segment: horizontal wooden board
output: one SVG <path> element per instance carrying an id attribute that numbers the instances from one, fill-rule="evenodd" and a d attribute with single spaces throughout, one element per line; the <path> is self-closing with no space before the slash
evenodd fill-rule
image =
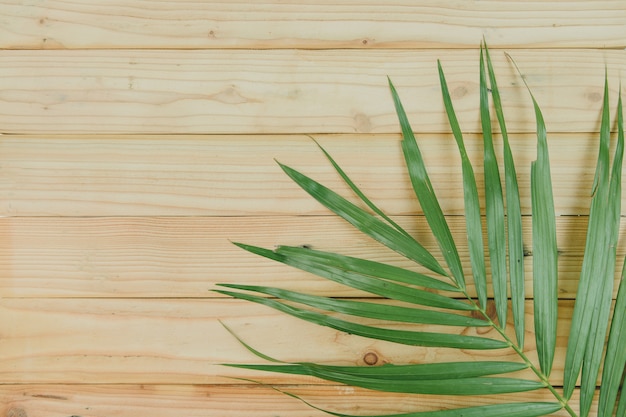
<path id="1" fill-rule="evenodd" d="M 253 215 L 316 215 L 329 213 L 325 208 L 304 192 L 283 173 L 275 159 L 299 170 L 347 197 L 354 196 L 311 139 L 305 136 L 230 136 L 90 136 L 60 137 L 42 135 L 37 137 L 0 136 L 0 216 L 163 216 L 171 215 L 230 216 Z M 409 215 L 421 213 L 411 188 L 402 154 L 399 135 L 325 135 L 316 137 L 365 193 L 391 215 Z M 549 140 L 556 209 L 557 215 L 578 215 L 588 213 L 598 142 L 598 134 L 551 134 Z M 418 140 L 442 208 L 448 214 L 463 214 L 461 167 L 455 142 L 450 135 L 419 134 Z M 524 215 L 530 213 L 529 173 L 531 161 L 536 158 L 536 138 L 530 134 L 518 134 L 511 137 L 517 168 Z M 477 135 L 466 135 L 468 152 L 474 162 L 477 179 L 482 189 L 482 138 Z"/>
<path id="2" fill-rule="evenodd" d="M 165 217 L 154 218 L 132 217 L 102 218 L 0 218 L 0 297 L 207 297 L 216 283 L 241 283 L 276 286 L 320 294 L 338 296 L 355 296 L 364 294 L 321 278 L 251 254 L 231 244 L 235 241 L 271 248 L 277 245 L 307 245 L 316 249 L 341 253 L 418 270 L 415 264 L 361 234 L 341 219 L 327 216 L 318 217 L 274 216 L 270 217 Z M 587 221 L 585 217 L 560 217 L 557 221 L 559 252 L 559 293 L 561 298 L 575 298 L 584 247 Z M 395 219 L 414 235 L 443 263 L 436 244 L 430 235 L 425 220 L 419 217 L 396 217 Z M 448 218 L 468 279 L 468 292 L 474 293 L 465 234 L 463 217 L 454 216 Z M 527 297 L 532 297 L 532 243 L 529 219 L 524 220 L 524 241 L 529 256 L 525 257 Z M 626 241 L 620 240 L 615 276 L 620 277 L 621 261 L 626 254 Z M 622 236 L 626 232 L 626 224 L 622 224 Z"/>
<path id="3" fill-rule="evenodd" d="M 489 1 L 459 3 L 449 0 L 396 0 L 382 3 L 371 0 L 355 2 L 350 0 L 309 2 L 297 1 L 272 1 L 186 2 L 183 8 L 177 1 L 136 1 L 131 5 L 100 0 L 28 2 L 4 1 L 0 13 L 0 47 L 25 49 L 94 48 L 388 48 L 442 48 L 472 46 L 484 37 L 494 45 L 510 47 L 625 47 L 626 41 L 623 23 L 626 19 L 626 13 L 621 1 L 596 1 L 505 2 Z"/>
<path id="4" fill-rule="evenodd" d="M 258 363 L 263 362 L 244 348 L 219 322 L 225 323 L 244 340 L 263 353 L 285 361 L 309 361 L 330 364 L 364 365 L 366 356 L 369 363 L 418 363 L 475 360 L 519 360 L 512 349 L 482 351 L 413 347 L 358 337 L 302 321 L 264 306 L 230 299 L 158 299 L 2 299 L 0 305 L 2 343 L 0 347 L 0 384 L 29 383 L 52 383 L 201 384 L 226 384 L 241 383 L 227 377 L 243 377 L 276 384 L 320 382 L 313 378 L 250 371 L 221 366 L 225 363 Z M 560 324 L 557 336 L 556 356 L 551 379 L 554 384 L 560 384 L 573 301 L 562 300 L 559 304 Z M 499 333 L 488 328 L 471 328 L 424 325 L 417 328 L 426 331 L 442 331 L 499 339 Z M 527 313 L 526 355 L 536 364 L 532 317 Z M 401 329 L 411 328 L 407 324 L 383 323 L 384 326 Z M 506 332 L 514 338 L 510 322 Z M 353 319 L 362 323 L 372 323 L 372 320 Z M 519 374 L 532 377 L 528 370 Z M 533 310 L 527 302 L 527 311 Z"/>
<path id="5" fill-rule="evenodd" d="M 440 98 L 436 61 L 441 58 L 463 130 L 478 132 L 478 50 L 467 50 L 320 50 L 104 50 L 0 51 L 0 132 L 7 133 L 230 133 L 379 133 L 399 131 L 385 77 L 390 76 L 398 88 L 416 130 L 422 132 L 445 132 L 449 130 Z M 609 71 L 613 93 L 626 67 L 626 50 L 519 50 L 512 53 L 542 108 L 550 131 L 597 131 L 605 66 Z M 534 115 L 528 94 L 513 66 L 501 51 L 492 50 L 510 131 L 534 131 Z"/>
<path id="6" fill-rule="evenodd" d="M 237 416 L 262 417 L 290 416 L 297 417 L 323 417 L 328 415 L 310 408 L 296 400 L 264 386 L 252 385 L 215 386 L 211 385 L 96 385 L 56 385 L 0 385 L 0 413 L 8 417 L 39 417 L 100 416 L 133 417 L 139 416 L 166 417 L 181 415 L 189 417 L 233 417 Z M 407 395 L 388 393 L 376 393 L 366 390 L 341 386 L 320 385 L 282 386 L 286 391 L 300 396 L 319 407 L 348 414 L 369 415 L 376 413 L 401 413 L 483 405 L 501 402 L 530 401 L 549 402 L 554 398 L 546 391 L 541 391 L 494 397 L 448 397 L 424 395 Z M 575 410 L 579 395 L 575 391 L 571 401 Z M 550 416 L 566 417 L 570 414 L 559 412 Z"/>

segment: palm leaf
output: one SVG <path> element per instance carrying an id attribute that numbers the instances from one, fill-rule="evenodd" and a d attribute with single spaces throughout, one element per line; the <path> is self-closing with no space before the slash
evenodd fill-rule
<path id="1" fill-rule="evenodd" d="M 469 255 L 478 302 L 467 292 L 461 259 L 426 169 L 423 158 L 397 91 L 389 79 L 389 85 L 403 135 L 402 149 L 413 189 L 447 266 L 449 274 L 430 252 L 381 210 L 359 189 L 322 146 L 318 145 L 333 167 L 372 214 L 298 171 L 281 164 L 282 170 L 310 195 L 366 235 L 431 271 L 424 273 L 359 258 L 299 247 L 280 246 L 273 250 L 235 242 L 239 248 L 382 298 L 372 301 L 317 296 L 267 286 L 221 284 L 217 292 L 235 298 L 261 304 L 306 321 L 363 337 L 414 346 L 482 350 L 510 348 L 520 362 L 474 361 L 365 367 L 320 365 L 313 363 L 285 363 L 258 352 L 241 340 L 248 350 L 273 364 L 229 364 L 243 369 L 313 376 L 326 380 L 379 391 L 444 395 L 493 395 L 546 388 L 554 397 L 554 403 L 518 402 L 377 417 L 470 417 L 499 416 L 528 417 L 546 415 L 561 410 L 573 417 L 579 416 L 568 402 L 582 371 L 580 417 L 587 416 L 596 388 L 596 382 L 604 356 L 598 415 L 604 417 L 626 414 L 626 395 L 621 395 L 626 359 L 626 260 L 611 321 L 610 309 L 621 207 L 621 182 L 624 141 L 622 102 L 618 102 L 618 140 L 611 168 L 609 163 L 610 131 L 608 80 L 605 84 L 599 151 L 589 217 L 588 234 L 566 357 L 563 395 L 549 381 L 556 344 L 557 316 L 557 252 L 555 215 L 545 121 L 535 97 L 530 93 L 536 117 L 537 159 L 531 165 L 531 203 L 532 209 L 534 314 L 538 367 L 524 352 L 524 281 L 520 199 L 515 167 L 504 120 L 502 105 L 487 45 L 480 55 L 480 110 L 484 144 L 485 200 L 487 232 L 493 291 L 499 321 L 495 322 L 487 315 L 487 285 L 479 195 L 472 165 L 469 160 L 441 64 L 438 68 L 444 105 L 461 158 Z M 490 93 L 503 140 L 505 190 L 502 186 L 491 127 Z M 489 327 L 503 340 L 424 329 L 431 324 L 466 328 Z M 511 304 L 517 344 L 505 332 L 508 279 L 511 287 Z M 316 407 L 294 394 L 285 393 L 333 416 L 353 417 Z M 509 374 L 528 369 L 535 377 L 527 380 Z M 610 324 L 608 345 L 603 344 Z"/>
<path id="2" fill-rule="evenodd" d="M 622 269 L 622 274 L 616 299 L 604 364 L 600 393 L 598 415 L 600 417 L 608 417 L 612 416 L 621 382 L 623 379 L 626 366 L 626 259 Z M 624 133 L 621 94 L 618 103 L 618 141 L 615 153 L 611 182 L 612 188 L 610 195 L 616 200 L 621 198 L 621 172 L 624 147 Z M 625 414 L 626 395 L 622 395 L 621 402 L 621 410 L 616 414 L 620 416 Z M 619 211 L 613 214 L 619 216 Z M 620 222 L 618 217 L 615 221 Z"/>
<path id="3" fill-rule="evenodd" d="M 386 281 L 386 275 L 380 276 L 372 276 L 373 271 L 361 272 L 358 268 L 351 268 L 344 264 L 334 264 L 332 258 L 329 263 L 325 254 L 314 250 L 296 247 L 281 247 L 276 251 L 270 250 L 249 245 L 237 244 L 239 246 L 251 252 L 318 275 L 350 287 L 395 300 L 434 307 L 458 310 L 474 310 L 473 306 L 460 300 L 420 289 Z"/>
<path id="4" fill-rule="evenodd" d="M 441 275 L 447 275 L 445 271 L 433 256 L 418 242 L 360 208 L 321 184 L 285 165 L 278 163 L 284 172 L 311 196 L 361 231 L 393 250 L 422 265 L 432 271 Z"/>
<path id="5" fill-rule="evenodd" d="M 450 125 L 461 157 L 464 195 L 464 202 L 469 252 L 474 282 L 480 306 L 485 309 L 487 306 L 487 285 L 483 238 L 480 205 L 474 171 L 466 151 L 460 126 L 456 117 L 449 91 L 443 70 L 440 62 L 438 60 L 438 69 L 440 82 L 444 104 Z"/>
<path id="6" fill-rule="evenodd" d="M 489 109 L 486 73 L 482 47 L 481 46 L 480 61 L 480 111 L 484 148 L 484 159 L 485 201 L 489 253 L 491 264 L 491 274 L 497 315 L 500 325 L 503 329 L 506 324 L 507 308 L 507 281 L 506 258 L 506 240 L 504 216 L 504 201 L 499 171 L 493 143 L 491 124 L 491 117 Z"/>
<path id="7" fill-rule="evenodd" d="M 463 349 L 501 349 L 509 346 L 507 342 L 482 337 L 430 332 L 392 329 L 366 325 L 348 321 L 313 311 L 300 308 L 280 302 L 276 300 L 244 293 L 219 290 L 220 293 L 240 299 L 258 303 L 275 309 L 306 321 L 352 334 L 379 340 L 383 340 L 411 346 L 441 347 Z"/>
<path id="8" fill-rule="evenodd" d="M 593 188 L 593 196 L 590 211 L 586 246 L 572 321 L 572 329 L 567 348 L 564 377 L 564 395 L 570 398 L 582 367 L 581 404 L 581 417 L 586 416 L 589 411 L 601 362 L 604 340 L 608 324 L 609 310 L 613 286 L 613 276 L 621 198 L 619 197 L 621 169 L 621 156 L 616 154 L 614 161 L 612 178 L 609 178 L 609 157 L 610 133 L 608 83 L 605 79 L 604 97 L 600 137 L 600 145 Z M 618 146 L 617 152 L 621 152 L 624 147 Z"/>
<path id="9" fill-rule="evenodd" d="M 451 326 L 474 327 L 485 327 L 491 325 L 486 320 L 457 314 L 431 310 L 376 303 L 332 298 L 328 297 L 315 296 L 277 288 L 260 286 L 229 284 L 221 284 L 220 286 L 239 290 L 250 291 L 275 297 L 287 301 L 295 302 L 319 309 L 354 316 L 390 321 L 419 324 L 433 324 Z M 226 295 L 227 291 L 216 290 Z"/>
<path id="10" fill-rule="evenodd" d="M 390 79 L 389 85 L 403 135 L 402 147 L 410 179 L 430 228 L 438 243 L 454 279 L 459 288 L 464 289 L 465 285 L 464 275 L 457 249 L 427 173 L 421 153 L 418 147 L 411 127 L 398 94 Z"/>
<path id="11" fill-rule="evenodd" d="M 563 406 L 559 403 L 537 402 L 526 402 L 524 403 L 506 403 L 482 406 L 469 407 L 456 409 L 425 412 L 416 412 L 388 415 L 369 415 L 366 417 L 500 417 L 504 416 L 511 417 L 537 417 L 549 414 L 560 410 Z M 274 387 L 269 387 L 277 391 L 300 401 L 312 408 L 337 417 L 361 417 L 332 411 L 323 409 L 308 402 L 299 396 L 289 392 L 278 389 Z M 246 380 L 251 382 L 255 381 Z"/>
<path id="12" fill-rule="evenodd" d="M 333 369 L 333 367 L 311 364 L 275 365 L 256 365 L 234 364 L 229 366 L 246 369 L 279 373 L 313 376 L 329 381 L 385 392 L 416 394 L 447 395 L 492 395 L 505 393 L 524 392 L 544 388 L 544 383 L 516 378 L 488 377 L 461 377 L 457 375 L 450 379 L 440 378 L 431 379 L 421 378 L 397 378 L 379 377 L 378 372 L 371 375 L 365 375 Z"/>
<path id="13" fill-rule="evenodd" d="M 313 140 L 324 154 L 325 156 L 345 182 L 362 201 L 379 216 L 401 233 L 412 239 L 408 232 L 395 222 L 389 217 L 365 195 L 336 162 L 332 157 L 316 140 L 312 138 Z"/>
<path id="14" fill-rule="evenodd" d="M 536 275 L 533 280 L 534 302 L 534 318 L 536 342 L 541 370 L 548 377 L 552 368 L 556 345 L 558 302 L 558 282 L 556 228 L 554 203 L 551 179 L 546 127 L 542 113 L 537 102 L 525 80 L 522 76 L 531 97 L 535 113 L 537 138 L 537 159 L 531 163 L 531 192 L 533 251 L 533 269 Z"/>
<path id="15" fill-rule="evenodd" d="M 506 221 L 510 288 L 511 292 L 511 308 L 513 313 L 514 325 L 518 346 L 524 346 L 525 323 L 525 284 L 523 259 L 524 255 L 522 232 L 522 221 L 520 197 L 516 170 L 510 145 L 499 91 L 495 74 L 488 49 L 485 43 L 485 53 L 493 103 L 503 141 L 503 158 L 505 175 L 506 203 Z"/>

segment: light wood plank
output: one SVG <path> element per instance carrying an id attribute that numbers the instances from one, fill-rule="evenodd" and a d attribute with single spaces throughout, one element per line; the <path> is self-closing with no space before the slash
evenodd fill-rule
<path id="1" fill-rule="evenodd" d="M 351 199 L 352 194 L 310 138 L 303 136 L 120 136 L 36 137 L 0 136 L 0 216 L 112 216 L 215 215 L 219 216 L 262 215 L 308 215 L 329 214 L 327 210 L 304 192 L 284 174 L 274 159 L 293 167 Z M 409 215 L 421 213 L 413 193 L 402 156 L 399 135 L 327 135 L 317 137 L 355 182 L 390 215 Z M 598 134 L 552 134 L 549 139 L 556 209 L 558 215 L 587 214 L 597 152 Z M 461 167 L 455 142 L 450 135 L 421 134 L 419 142 L 442 207 L 447 214 L 463 214 Z M 529 134 L 518 134 L 511 138 L 517 166 L 524 215 L 530 213 L 529 177 L 530 165 L 536 154 L 536 138 Z M 474 162 L 479 188 L 482 188 L 482 139 L 477 135 L 466 135 L 468 151 Z"/>
<path id="2" fill-rule="evenodd" d="M 386 133 L 399 131 L 385 77 L 390 76 L 399 89 L 416 130 L 423 132 L 448 132 L 448 125 L 441 103 L 436 64 L 438 58 L 442 60 L 462 126 L 467 131 L 479 131 L 477 82 L 478 52 L 474 50 L 375 50 L 369 51 L 327 50 L 322 51 L 300 50 L 156 50 L 0 51 L 0 131 L 6 133 L 255 133 Z M 626 51 L 572 50 L 518 50 L 513 54 L 541 105 L 550 131 L 576 132 L 597 130 L 605 64 L 609 71 L 613 92 L 626 65 Z M 534 115 L 530 101 L 517 73 L 501 51 L 492 50 L 510 131 L 534 131 Z"/>
<path id="3" fill-rule="evenodd" d="M 460 3 L 449 0 L 396 0 L 382 3 L 374 1 L 319 1 L 314 3 L 298 1 L 272 1 L 186 2 L 183 8 L 177 1 L 135 1 L 131 5 L 100 0 L 27 2 L 13 0 L 4 2 L 0 12 L 0 47 L 37 49 L 66 48 L 363 48 L 441 48 L 474 46 L 483 36 L 493 45 L 512 47 L 572 47 L 617 48 L 626 46 L 624 24 L 626 13 L 621 1 L 594 1 L 507 2 L 489 1 Z"/>
<path id="4" fill-rule="evenodd" d="M 214 386 L 210 385 L 95 385 L 4 385 L 0 387 L 0 410 L 6 417 L 66 417 L 70 415 L 86 415 L 125 417 L 147 416 L 158 417 L 170 417 L 175 414 L 190 417 L 233 417 L 237 416 L 264 417 L 289 416 L 298 417 L 323 417 L 328 415 L 312 409 L 294 399 L 266 387 L 255 385 Z M 423 411 L 483 405 L 500 402 L 529 401 L 554 401 L 550 394 L 544 391 L 493 397 L 447 397 L 424 395 L 407 395 L 388 393 L 376 393 L 366 390 L 341 386 L 319 385 L 281 387 L 290 392 L 301 396 L 319 407 L 348 414 L 369 415 L 376 413 L 405 413 L 418 410 Z M 579 397 L 577 390 L 571 399 L 574 407 Z M 560 412 L 550 415 L 566 417 L 567 413 Z"/>
<path id="5" fill-rule="evenodd" d="M 234 384 L 230 376 L 251 378 L 269 383 L 286 384 L 311 383 L 315 378 L 274 374 L 224 367 L 222 363 L 258 363 L 262 361 L 245 349 L 219 324 L 220 320 L 233 329 L 240 337 L 265 354 L 287 361 L 309 361 L 333 364 L 365 364 L 365 357 L 376 357 L 376 363 L 412 363 L 475 360 L 518 360 L 517 355 L 510 349 L 483 351 L 414 347 L 362 338 L 305 322 L 263 306 L 230 299 L 208 299 L 202 300 L 180 299 L 2 299 L 0 303 L 0 329 L 3 339 L 0 349 L 0 383 L 46 383 L 207 384 Z M 560 384 L 573 301 L 563 300 L 559 304 L 560 326 L 558 330 L 555 362 L 551 378 L 554 384 Z M 499 338 L 496 332 L 487 328 L 450 328 L 443 326 L 419 326 L 423 331 L 442 331 Z M 530 359 L 536 363 L 532 318 L 528 312 L 525 350 Z M 385 323 L 389 327 L 407 329 L 409 325 Z M 506 329 L 513 338 L 513 327 L 510 322 Z M 364 324 L 373 321 L 354 319 Z M 531 312 L 532 308 L 529 303 L 526 310 Z"/>
<path id="6" fill-rule="evenodd" d="M 229 242 L 236 241 L 272 248 L 278 245 L 308 245 L 316 249 L 341 253 L 419 270 L 415 264 L 364 236 L 340 219 L 327 216 L 319 217 L 274 216 L 265 217 L 61 218 L 0 218 L 0 297 L 207 297 L 216 283 L 242 283 L 276 286 L 318 294 L 338 296 L 356 296 L 364 294 L 321 278 L 245 252 Z M 586 217 L 561 217 L 557 220 L 559 252 L 559 293 L 561 298 L 575 298 L 585 241 Z M 465 236 L 465 226 L 462 217 L 449 217 L 449 222 L 463 260 L 470 294 L 474 294 Z M 423 218 L 395 217 L 397 221 L 413 234 L 435 255 L 440 251 L 431 237 Z M 524 239 L 529 252 L 525 260 L 528 297 L 532 297 L 532 251 L 531 226 L 525 218 Z M 626 256 L 626 244 L 622 238 L 617 249 L 619 260 Z M 615 276 L 620 277 L 621 262 L 617 262 Z M 626 233 L 626 224 L 622 224 L 621 234 Z"/>

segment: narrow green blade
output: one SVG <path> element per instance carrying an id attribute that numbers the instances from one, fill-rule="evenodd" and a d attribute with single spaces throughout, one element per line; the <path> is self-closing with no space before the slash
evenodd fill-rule
<path id="1" fill-rule="evenodd" d="M 535 336 L 541 370 L 546 376 L 550 375 L 556 347 L 556 338 L 558 303 L 558 268 L 557 263 L 558 251 L 556 237 L 556 225 L 553 192 L 552 188 L 546 128 L 542 113 L 523 75 L 511 57 L 507 55 L 516 68 L 528 90 L 532 100 L 535 112 L 537 137 L 537 160 L 531 163 L 531 192 L 534 280 L 533 278 Z"/>
<path id="2" fill-rule="evenodd" d="M 435 307 L 462 310 L 474 310 L 473 306 L 460 300 L 423 290 L 398 284 L 372 277 L 368 275 L 345 269 L 332 263 L 327 263 L 324 256 L 320 256 L 318 251 L 296 247 L 280 247 L 278 251 L 274 251 L 250 245 L 236 243 L 234 244 L 250 252 L 320 276 L 350 287 L 395 300 Z"/>
<path id="3" fill-rule="evenodd" d="M 360 208 L 326 187 L 308 177 L 289 167 L 279 163 L 284 172 L 304 190 L 323 205 L 350 223 L 364 233 L 393 250 L 422 265 L 435 273 L 446 276 L 446 272 L 432 255 L 419 243 L 398 230 Z"/>
<path id="4" fill-rule="evenodd" d="M 600 277 L 601 286 L 599 291 L 601 302 L 591 321 L 591 331 L 583 362 L 581 384 L 580 413 L 581 417 L 586 417 L 589 413 L 594 398 L 596 382 L 599 374 L 609 322 L 611 299 L 613 291 L 614 277 L 614 267 L 616 259 L 616 249 L 618 237 L 621 206 L 621 179 L 623 144 L 619 144 L 616 150 L 610 179 L 607 199 L 605 208 L 606 212 L 605 225 L 605 235 L 609 240 L 606 262 L 603 273 Z M 608 80 L 605 80 L 605 99 L 602 116 L 601 135 L 606 137 L 605 141 L 610 142 L 610 124 L 608 94 Z"/>
<path id="5" fill-rule="evenodd" d="M 608 314 L 607 309 L 611 301 L 614 268 L 616 243 L 621 199 L 616 199 L 610 194 L 619 192 L 618 187 L 619 176 L 614 160 L 614 174 L 609 183 L 609 161 L 610 131 L 608 85 L 608 80 L 605 76 L 604 96 L 598 157 L 588 224 L 587 238 L 572 321 L 572 330 L 568 343 L 564 374 L 564 394 L 568 399 L 572 394 L 582 367 L 585 381 L 594 380 L 593 387 L 588 384 L 582 385 L 581 396 L 581 417 L 587 408 L 600 364 L 602 351 L 592 344 L 597 337 L 603 342 L 607 327 Z"/>
<path id="6" fill-rule="evenodd" d="M 395 365 L 387 364 L 380 366 L 328 366 L 330 371 L 371 378 L 399 380 L 446 380 L 458 378 L 470 378 L 515 372 L 527 369 L 528 365 L 522 363 L 497 361 L 478 361 L 474 362 L 450 362 L 426 364 Z M 319 365 L 308 364 L 314 366 L 321 366 Z"/>
<path id="7" fill-rule="evenodd" d="M 558 411 L 563 408 L 559 403 L 538 402 L 527 402 L 525 403 L 508 403 L 453 409 L 425 412 L 415 412 L 387 415 L 369 415 L 366 417 L 504 417 L 538 417 L 547 415 Z M 274 388 L 278 391 L 302 402 L 312 408 L 337 417 L 364 417 L 334 412 L 320 408 L 306 401 L 297 395 Z"/>
<path id="8" fill-rule="evenodd" d="M 482 308 L 486 308 L 487 302 L 487 288 L 482 225 L 480 209 L 480 205 L 474 171 L 466 151 L 462 135 L 461 129 L 456 116 L 443 70 L 440 62 L 438 61 L 439 76 L 443 99 L 450 126 L 457 144 L 461 158 L 462 164 L 465 216 L 468 241 L 468 245 L 473 277 L 479 302 Z"/>
<path id="9" fill-rule="evenodd" d="M 482 45 L 481 47 L 480 60 L 480 110 L 484 149 L 484 164 L 485 198 L 488 244 L 495 305 L 499 323 L 503 329 L 506 325 L 506 319 L 508 308 L 506 256 L 506 239 L 504 213 L 504 201 L 499 170 L 494 148 L 488 97 L 488 91 Z"/>
<path id="10" fill-rule="evenodd" d="M 344 181 L 365 204 L 388 223 L 401 233 L 411 238 L 410 234 L 406 231 L 389 217 L 367 197 L 349 177 L 326 150 L 314 139 L 313 140 L 317 145 Z"/>
<path id="11" fill-rule="evenodd" d="M 444 347 L 463 349 L 499 349 L 509 347 L 506 342 L 480 337 L 428 332 L 389 329 L 359 324 L 343 320 L 312 311 L 297 308 L 272 299 L 236 292 L 232 292 L 220 290 L 224 294 L 240 299 L 262 304 L 306 321 L 352 334 L 369 338 L 388 341 L 413 346 Z"/>
<path id="12" fill-rule="evenodd" d="M 608 216 L 607 227 L 614 229 L 606 231 L 610 236 L 612 246 L 608 251 L 608 260 L 606 268 L 607 277 L 604 284 L 603 299 L 607 301 L 601 308 L 596 320 L 592 321 L 592 335 L 583 366 L 582 384 L 594 384 L 599 372 L 610 311 L 610 301 L 613 290 L 613 266 L 616 260 L 616 247 L 617 243 L 621 210 L 621 183 L 624 142 L 622 104 L 621 95 L 618 101 L 618 140 L 615 152 L 609 187 Z M 615 306 L 609 341 L 607 346 L 600 398 L 599 416 L 611 416 L 626 361 L 626 323 L 624 319 L 626 303 L 623 287 L 624 272 L 618 293 L 618 297 L 622 293 L 622 299 L 618 299 Z M 588 414 L 592 403 L 595 390 L 583 386 L 581 393 L 581 415 Z M 608 131 L 608 126 L 602 129 Z M 603 124 L 605 119 L 603 114 Z"/>
<path id="13" fill-rule="evenodd" d="M 314 376 L 326 380 L 369 389 L 386 392 L 439 395 L 491 395 L 504 393 L 523 392 L 544 388 L 544 383 L 515 378 L 493 377 L 474 377 L 446 379 L 410 379 L 378 378 L 374 375 L 364 375 L 356 373 L 345 373 L 325 366 L 302 364 L 292 365 L 232 365 L 233 367 L 271 372 Z"/>
<path id="14" fill-rule="evenodd" d="M 319 296 L 315 296 L 277 288 L 260 286 L 229 284 L 218 284 L 219 286 L 229 288 L 260 293 L 286 300 L 303 304 L 322 310 L 330 311 L 360 317 L 391 321 L 419 324 L 430 324 L 469 327 L 483 327 L 491 325 L 487 321 L 471 317 L 436 311 L 383 304 L 350 300 L 345 300 Z"/>
<path id="15" fill-rule="evenodd" d="M 389 84 L 403 136 L 402 146 L 410 178 L 415 192 L 431 230 L 436 239 L 448 266 L 456 283 L 461 289 L 465 289 L 465 281 L 461 263 L 457 249 L 446 221 L 427 173 L 423 159 L 412 130 L 396 89 L 389 79 Z"/>
<path id="16" fill-rule="evenodd" d="M 623 269 L 610 330 L 603 370 L 598 409 L 598 417 L 612 417 L 615 406 L 622 379 L 623 381 L 626 364 L 626 262 L 624 262 Z M 625 401 L 626 394 L 622 391 L 621 400 Z M 624 413 L 618 413 L 617 416 L 624 415 Z"/>
<path id="17" fill-rule="evenodd" d="M 372 380 L 404 382 L 411 381 L 427 381 L 476 378 L 486 376 L 514 372 L 529 368 L 526 364 L 512 362 L 478 361 L 479 362 L 450 362 L 431 364 L 396 365 L 388 364 L 377 366 L 333 366 L 310 363 L 302 363 L 274 365 L 260 365 L 232 364 L 227 366 L 250 369 L 291 374 L 311 375 L 315 372 L 349 376 L 367 378 Z"/>
<path id="18" fill-rule="evenodd" d="M 523 256 L 524 258 L 522 227 L 521 205 L 516 170 L 509 141 L 498 87 L 488 48 L 485 43 L 485 53 L 493 103 L 503 141 L 503 151 L 504 159 L 507 232 L 507 238 L 509 261 L 509 270 L 512 310 L 517 342 L 520 347 L 524 346 L 525 322 L 525 282 Z"/>
<path id="19" fill-rule="evenodd" d="M 343 270 L 377 278 L 430 288 L 436 290 L 455 292 L 459 292 L 458 288 L 450 284 L 423 274 L 395 266 L 353 257 L 346 256 L 330 252 L 321 251 L 299 247 L 279 246 L 276 250 L 277 253 L 293 257 L 297 256 L 317 261 L 322 264 L 332 266 Z"/>

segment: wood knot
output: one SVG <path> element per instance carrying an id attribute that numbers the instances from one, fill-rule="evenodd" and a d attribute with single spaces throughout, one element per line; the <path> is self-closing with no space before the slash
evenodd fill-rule
<path id="1" fill-rule="evenodd" d="M 378 355 L 374 352 L 368 352 L 364 355 L 363 360 L 366 365 L 372 366 L 377 364 L 379 360 L 379 359 Z"/>

